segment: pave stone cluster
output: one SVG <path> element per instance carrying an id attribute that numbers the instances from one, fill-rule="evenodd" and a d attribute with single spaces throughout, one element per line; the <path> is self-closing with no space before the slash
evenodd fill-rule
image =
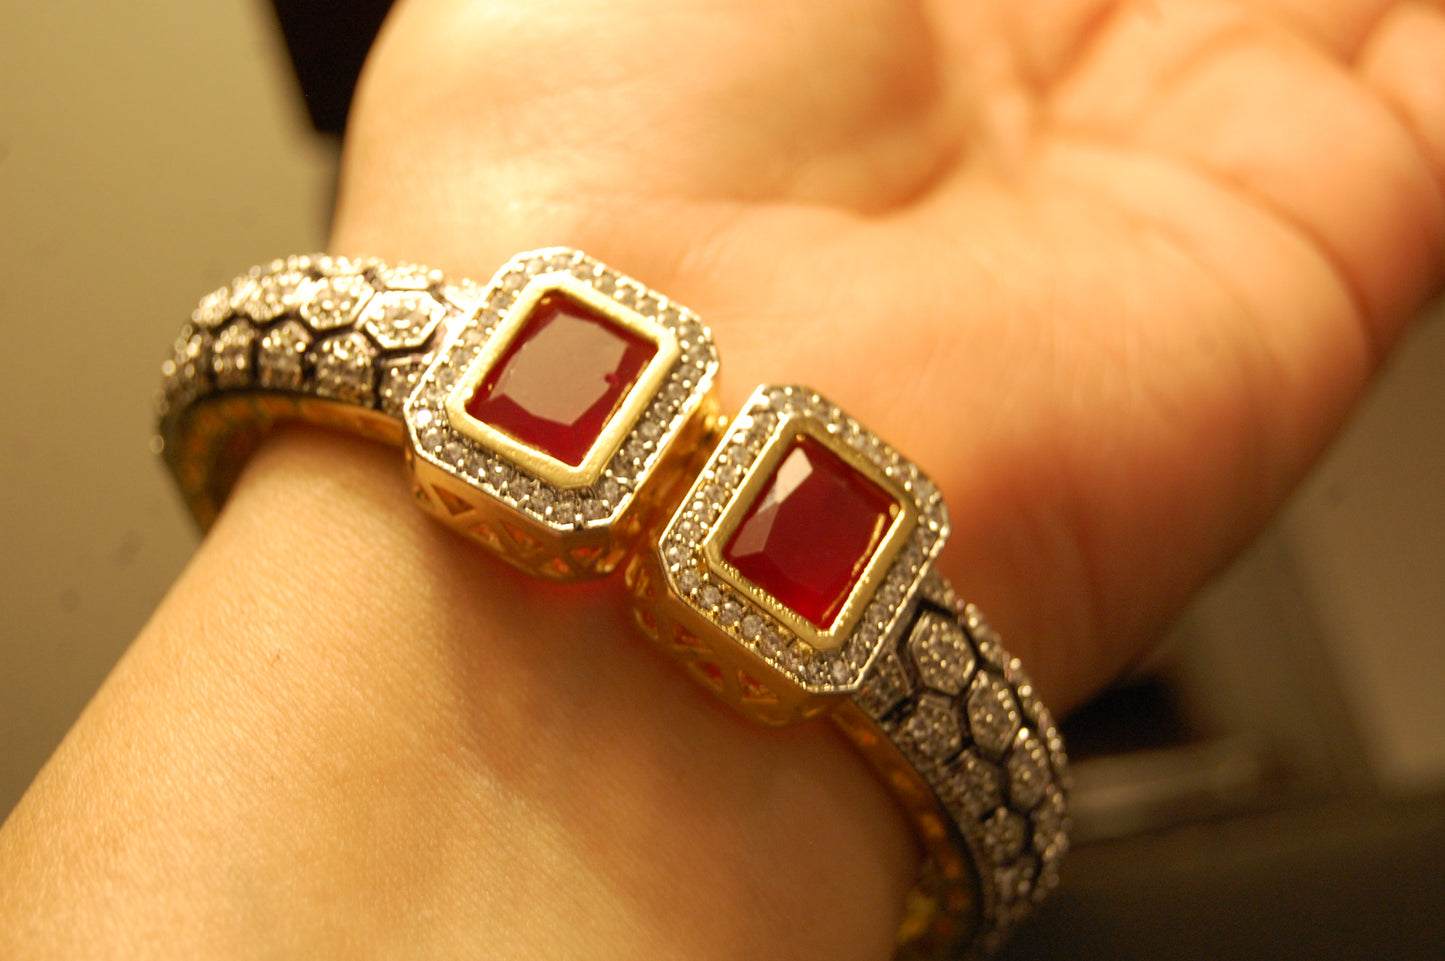
<path id="1" fill-rule="evenodd" d="M 947 521 L 940 492 L 914 465 L 849 416 L 814 392 L 796 387 L 775 387 L 755 395 L 737 418 L 661 539 L 661 552 L 672 589 L 731 636 L 811 693 L 826 694 L 855 688 L 880 641 L 894 626 L 905 598 L 912 594 L 947 533 Z M 769 439 L 783 429 L 790 418 L 818 423 L 866 459 L 912 497 L 920 519 L 842 648 L 817 652 L 796 635 L 788 625 L 710 571 L 704 549 Z"/>
<path id="2" fill-rule="evenodd" d="M 963 603 L 939 576 L 929 573 L 906 626 L 878 652 L 853 700 L 900 748 L 952 817 L 969 849 L 980 880 L 985 912 L 995 926 L 983 935 L 983 948 L 991 951 L 1030 910 L 1058 885 L 1059 864 L 1069 847 L 1066 800 L 1070 776 L 1063 741 L 1052 716 L 1034 692 L 1018 661 L 1005 653 L 998 636 L 974 606 Z"/>
<path id="3" fill-rule="evenodd" d="M 446 285 L 438 271 L 407 265 L 388 266 L 378 261 L 311 255 L 278 260 L 244 274 L 204 298 L 178 336 L 171 359 L 164 364 L 160 408 L 163 437 L 167 421 L 206 394 L 256 389 L 305 395 L 371 409 L 400 419 L 404 403 L 451 326 L 472 312 L 483 291 L 474 284 Z"/>
<path id="4" fill-rule="evenodd" d="M 562 248 L 538 251 L 511 264 L 492 284 L 477 311 L 441 351 L 441 361 L 420 379 L 405 412 L 415 452 L 443 469 L 463 475 L 473 486 L 558 532 L 603 527 L 612 522 L 655 467 L 663 442 L 693 411 L 716 377 L 720 361 L 708 331 L 697 316 L 578 251 Z M 595 483 L 582 488 L 559 488 L 515 468 L 505 457 L 470 442 L 450 424 L 445 406 L 447 398 L 523 290 L 535 280 L 556 274 L 569 274 L 641 316 L 662 325 L 677 339 L 681 354 L 640 419 Z"/>

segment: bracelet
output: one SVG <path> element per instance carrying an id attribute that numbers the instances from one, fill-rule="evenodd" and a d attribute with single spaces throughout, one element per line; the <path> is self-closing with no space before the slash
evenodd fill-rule
<path id="1" fill-rule="evenodd" d="M 750 718 L 771 726 L 830 716 L 890 787 L 914 824 L 927 856 L 899 933 L 898 958 L 930 958 L 989 951 L 1054 887 L 1068 842 L 1067 759 L 1056 723 L 977 609 L 959 599 L 933 566 L 950 529 L 940 492 L 915 465 L 817 393 L 799 386 L 760 387 L 730 423 L 719 412 L 716 388 L 719 360 L 708 330 L 692 312 L 575 250 L 552 248 L 517 255 L 484 287 L 420 267 L 316 255 L 288 258 L 254 269 L 201 300 L 164 365 L 157 444 L 197 522 L 209 527 L 250 452 L 275 422 L 300 419 L 403 447 L 417 505 L 527 573 L 563 582 L 605 576 L 621 569 L 637 626 L 698 681 Z"/>

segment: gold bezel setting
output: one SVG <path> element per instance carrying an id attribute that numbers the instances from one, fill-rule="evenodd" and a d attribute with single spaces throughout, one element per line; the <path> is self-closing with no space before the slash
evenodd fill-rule
<path id="1" fill-rule="evenodd" d="M 894 560 L 918 522 L 918 510 L 910 495 L 872 461 L 824 429 L 819 422 L 795 415 L 784 415 L 702 545 L 708 569 L 729 585 L 769 611 L 774 618 L 786 625 L 799 639 L 816 651 L 830 651 L 840 649 L 862 614 L 864 608 L 884 582 Z M 800 436 L 810 436 L 893 498 L 896 508 L 882 537 L 828 628 L 820 628 L 754 584 L 723 557 L 724 548 L 793 443 Z"/>
<path id="2" fill-rule="evenodd" d="M 761 387 L 751 397 L 660 538 L 662 565 L 671 590 L 691 609 L 812 695 L 846 694 L 854 691 L 877 650 L 901 627 L 907 607 L 948 534 L 948 518 L 937 488 L 916 466 L 830 402 L 802 387 Z M 902 511 L 853 589 L 832 630 L 823 633 L 744 578 L 720 557 L 720 547 L 790 441 L 805 432 L 896 497 Z"/>
<path id="3" fill-rule="evenodd" d="M 661 459 L 660 455 L 700 408 L 716 377 L 719 361 L 709 333 L 696 315 L 616 271 L 573 249 L 551 248 L 518 255 L 497 273 L 477 308 L 424 373 L 405 407 L 406 434 L 415 457 L 553 531 L 564 532 L 605 528 L 624 513 Z M 531 306 L 549 290 L 558 290 L 658 344 L 659 350 L 593 447 L 582 468 L 574 468 L 521 444 L 465 414 L 464 399 L 524 322 Z"/>

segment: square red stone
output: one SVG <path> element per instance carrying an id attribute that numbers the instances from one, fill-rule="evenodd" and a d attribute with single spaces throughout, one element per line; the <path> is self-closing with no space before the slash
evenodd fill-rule
<path id="1" fill-rule="evenodd" d="M 795 437 L 722 549 L 722 557 L 745 578 L 821 630 L 829 630 L 885 538 L 901 507 L 893 496 L 815 438 L 803 433 Z"/>
<path id="2" fill-rule="evenodd" d="M 658 344 L 564 293 L 555 290 L 542 294 L 523 325 L 465 403 L 469 416 L 571 467 L 581 466 L 609 421 L 658 352 Z"/>

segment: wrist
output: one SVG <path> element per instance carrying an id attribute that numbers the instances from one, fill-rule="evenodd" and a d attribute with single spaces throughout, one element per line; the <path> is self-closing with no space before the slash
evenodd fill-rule
<path id="1" fill-rule="evenodd" d="M 262 448 L 190 570 L 100 696 L 16 820 L 32 837 L 62 797 L 111 791 L 110 749 L 124 742 L 154 771 L 108 803 L 94 829 L 131 841 L 103 851 L 75 844 L 68 875 L 76 888 L 50 905 L 105 911 L 82 879 L 120 878 L 120 897 L 175 886 L 126 918 L 138 927 L 171 913 L 233 919 L 231 934 L 299 944 L 334 930 L 408 942 L 507 931 L 553 939 L 548 956 L 660 955 L 726 957 L 768 948 L 788 957 L 885 956 L 917 858 L 903 816 L 861 760 L 825 725 L 778 731 L 751 727 L 696 690 L 627 629 L 614 596 L 590 587 L 553 587 L 524 579 L 416 513 L 392 452 L 319 432 L 283 432 Z M 791 825 L 800 809 L 814 828 L 801 838 Z M 212 943 L 224 925 L 206 924 L 192 932 Z M 249 933 L 239 919 L 258 916 L 271 922 Z M 140 819 L 156 850 L 133 839 Z M 355 919 L 354 930 L 318 918 Z"/>

